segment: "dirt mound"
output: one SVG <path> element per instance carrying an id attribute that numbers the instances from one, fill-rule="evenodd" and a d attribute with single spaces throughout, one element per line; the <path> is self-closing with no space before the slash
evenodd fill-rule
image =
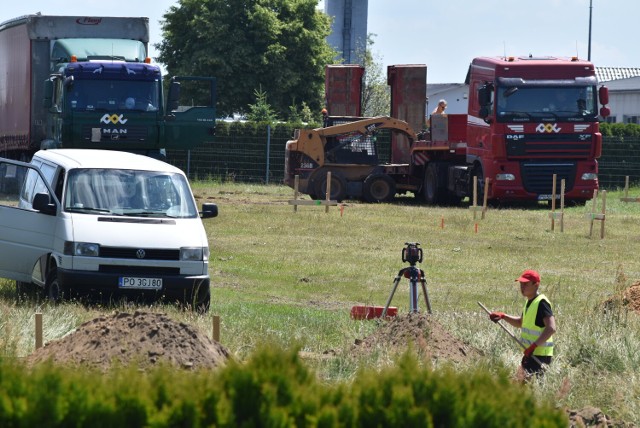
<path id="1" fill-rule="evenodd" d="M 623 428 L 635 428 L 634 424 L 611 419 L 608 415 L 605 415 L 600 409 L 589 406 L 579 410 L 564 410 L 569 418 L 569 428 L 593 427 L 606 428 L 610 427 Z"/>
<path id="2" fill-rule="evenodd" d="M 437 322 L 430 315 L 417 313 L 401 315 L 381 324 L 380 328 L 371 335 L 362 340 L 357 339 L 351 350 L 357 354 L 371 351 L 377 348 L 392 349 L 399 352 L 405 351 L 411 344 L 415 350 L 434 361 L 449 361 L 457 363 L 465 361 L 470 358 L 475 358 L 482 355 L 481 351 L 468 345 L 451 335 Z"/>
<path id="3" fill-rule="evenodd" d="M 211 368 L 224 364 L 229 357 L 229 350 L 187 324 L 173 321 L 164 314 L 137 311 L 132 314 L 122 312 L 96 318 L 81 325 L 74 331 L 62 338 L 48 343 L 27 357 L 27 364 L 36 364 L 50 359 L 55 363 L 88 366 L 106 371 L 113 364 L 127 365 L 134 362 L 141 368 L 146 368 L 162 362 L 178 367 L 190 369 L 203 368 Z"/>
<path id="4" fill-rule="evenodd" d="M 640 314 L 640 281 L 632 285 L 628 288 L 624 290 L 619 294 L 605 301 L 604 304 L 605 309 L 614 309 L 616 305 L 620 305 Z"/>

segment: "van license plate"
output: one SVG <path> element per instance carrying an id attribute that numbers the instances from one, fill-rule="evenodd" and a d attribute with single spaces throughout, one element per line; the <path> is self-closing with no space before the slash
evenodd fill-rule
<path id="1" fill-rule="evenodd" d="M 131 277 L 119 277 L 119 288 L 136 289 L 161 289 L 163 280 L 160 278 L 153 278 Z"/>

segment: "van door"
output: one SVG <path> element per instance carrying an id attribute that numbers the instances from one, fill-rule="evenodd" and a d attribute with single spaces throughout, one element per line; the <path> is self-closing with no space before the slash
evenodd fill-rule
<path id="1" fill-rule="evenodd" d="M 46 257 L 52 252 L 57 222 L 57 215 L 60 210 L 60 203 L 40 169 L 33 165 L 17 161 L 0 158 L 0 276 L 22 282 L 34 282 L 40 285 L 44 285 L 44 280 L 46 264 Z M 56 208 L 53 214 L 48 214 L 35 210 L 32 204 L 37 193 L 46 193 Z"/>

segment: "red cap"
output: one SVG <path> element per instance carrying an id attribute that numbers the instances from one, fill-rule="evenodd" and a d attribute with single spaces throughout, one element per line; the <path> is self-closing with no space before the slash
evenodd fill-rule
<path id="1" fill-rule="evenodd" d="M 514 281 L 523 282 L 527 282 L 531 281 L 536 284 L 540 283 L 540 276 L 538 272 L 534 270 L 525 270 L 519 278 Z"/>

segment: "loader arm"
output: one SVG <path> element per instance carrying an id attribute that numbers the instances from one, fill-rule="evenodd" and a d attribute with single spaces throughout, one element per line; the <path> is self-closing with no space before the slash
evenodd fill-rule
<path id="1" fill-rule="evenodd" d="M 317 162 L 319 166 L 325 165 L 325 147 L 327 142 L 327 138 L 345 134 L 356 133 L 364 135 L 369 135 L 379 130 L 388 129 L 405 134 L 410 140 L 410 144 L 419 139 L 414 131 L 408 123 L 399 119 L 382 116 L 326 127 L 311 129 L 300 129 L 296 134 L 296 138 L 291 143 L 290 149 L 304 153 Z M 330 149 L 335 151 L 338 147 Z"/>

